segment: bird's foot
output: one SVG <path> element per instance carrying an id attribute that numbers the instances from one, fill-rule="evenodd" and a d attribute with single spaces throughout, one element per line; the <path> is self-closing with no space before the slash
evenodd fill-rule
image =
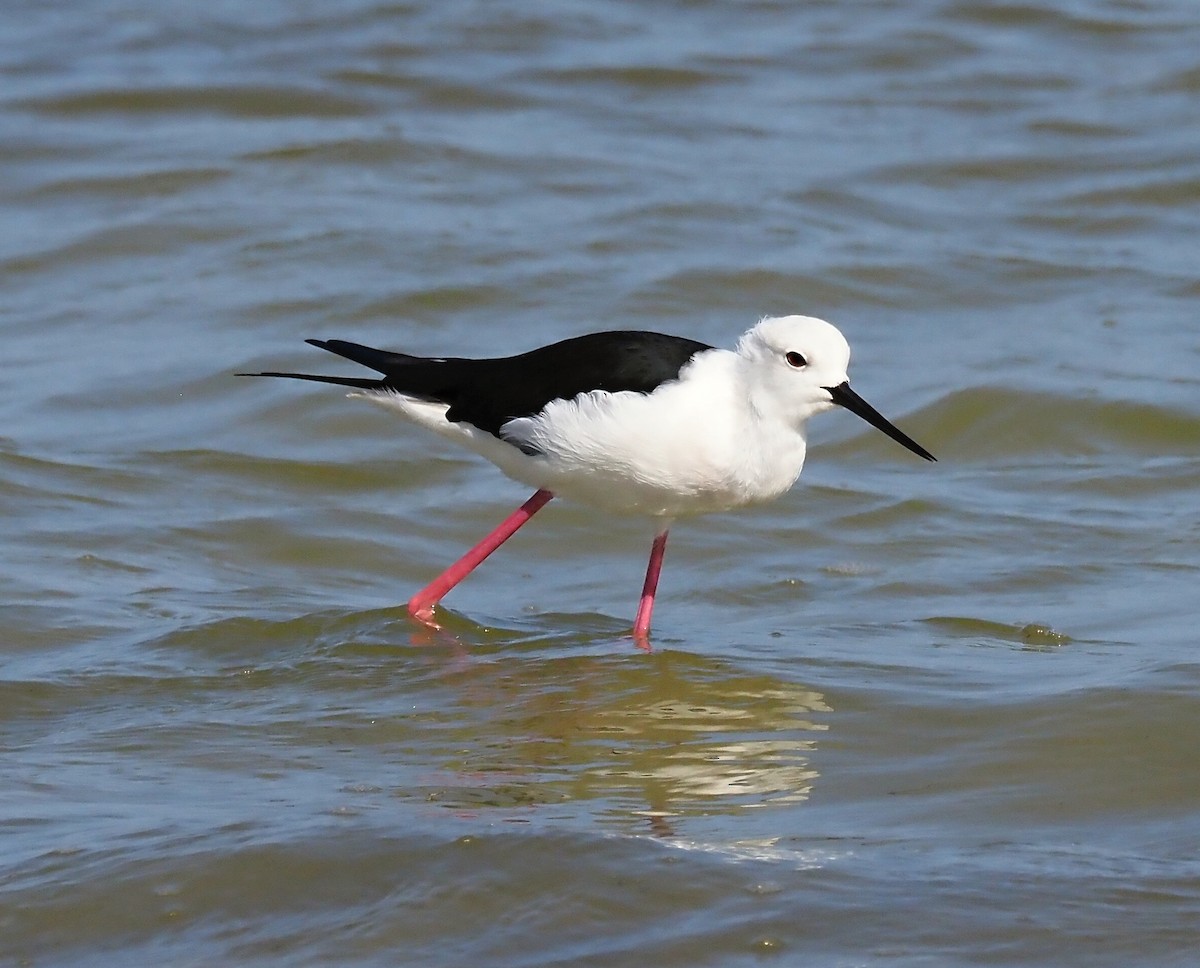
<path id="1" fill-rule="evenodd" d="M 435 620 L 433 603 L 424 602 L 415 598 L 408 603 L 408 612 L 413 619 L 430 629 L 440 631 L 441 627 Z"/>

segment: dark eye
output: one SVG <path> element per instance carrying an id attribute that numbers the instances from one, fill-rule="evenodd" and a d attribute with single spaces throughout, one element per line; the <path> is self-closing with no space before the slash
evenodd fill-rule
<path id="1" fill-rule="evenodd" d="M 785 359 L 788 364 L 794 368 L 804 368 L 807 364 L 807 360 L 803 355 L 794 351 L 785 354 Z"/>

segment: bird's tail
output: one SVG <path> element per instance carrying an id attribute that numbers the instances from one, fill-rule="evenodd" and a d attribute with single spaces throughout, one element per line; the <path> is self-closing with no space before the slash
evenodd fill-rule
<path id="1" fill-rule="evenodd" d="M 405 354 L 382 350 L 343 340 L 327 340 L 307 339 L 307 343 L 356 362 L 388 376 L 398 369 L 410 364 L 424 362 L 421 358 Z M 285 372 L 261 372 L 257 373 L 240 373 L 235 375 L 248 376 L 289 378 L 347 386 L 368 390 L 386 390 L 390 385 L 384 380 L 364 378 L 330 376 Z"/>
<path id="2" fill-rule="evenodd" d="M 241 376 L 287 378 L 340 385 L 369 390 L 383 390 L 387 389 L 386 381 L 375 379 L 331 376 L 285 372 L 260 372 L 258 373 L 238 373 L 234 375 Z"/>

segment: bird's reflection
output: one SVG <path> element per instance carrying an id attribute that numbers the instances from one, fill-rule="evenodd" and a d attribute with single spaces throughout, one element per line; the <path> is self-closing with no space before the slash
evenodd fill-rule
<path id="1" fill-rule="evenodd" d="M 420 788 L 402 792 L 438 805 L 474 812 L 485 808 L 540 809 L 544 815 L 587 811 L 625 827 L 645 827 L 658 836 L 672 836 L 682 818 L 779 806 L 806 800 L 818 776 L 808 757 L 827 726 L 820 718 L 831 710 L 820 693 L 806 686 L 761 674 L 749 675 L 727 661 L 667 650 L 631 662 L 629 655 L 531 657 L 497 652 L 456 667 L 445 676 L 454 682 L 452 709 L 441 708 L 425 754 L 441 764 Z"/>

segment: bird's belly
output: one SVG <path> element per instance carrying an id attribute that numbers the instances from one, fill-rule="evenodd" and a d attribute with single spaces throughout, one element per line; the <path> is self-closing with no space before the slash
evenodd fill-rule
<path id="1" fill-rule="evenodd" d="M 752 499 L 731 489 L 710 486 L 689 488 L 677 481 L 667 486 L 644 480 L 617 479 L 594 471 L 586 474 L 556 473 L 541 475 L 533 483 L 546 487 L 557 495 L 615 513 L 668 517 L 672 518 L 723 511 L 748 503 Z"/>
<path id="2" fill-rule="evenodd" d="M 701 453 L 687 455 L 659 455 L 665 459 L 646 458 L 624 461 L 597 462 L 576 460 L 562 455 L 522 455 L 520 460 L 502 468 L 510 476 L 534 486 L 548 489 L 559 496 L 616 513 L 669 517 L 673 518 L 718 512 L 778 497 L 793 484 L 800 471 L 766 476 L 746 472 L 748 468 L 714 463 Z"/>

